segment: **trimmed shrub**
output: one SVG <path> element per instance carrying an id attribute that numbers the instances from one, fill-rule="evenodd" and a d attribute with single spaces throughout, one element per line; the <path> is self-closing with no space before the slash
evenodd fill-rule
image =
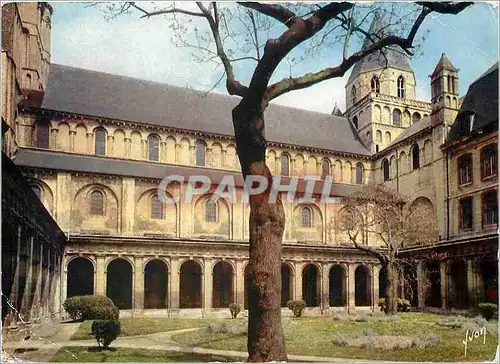
<path id="1" fill-rule="evenodd" d="M 333 333 L 333 345 L 363 348 L 374 348 L 388 350 L 412 348 L 424 349 L 425 348 L 434 346 L 439 343 L 438 335 L 432 334 L 427 335 L 420 333 L 410 336 L 401 335 L 394 333 L 375 333 L 370 329 L 366 329 L 359 333 L 351 333 L 349 334 Z"/>
<path id="2" fill-rule="evenodd" d="M 231 303 L 229 306 L 229 308 L 231 315 L 233 319 L 236 319 L 238 315 L 241 311 L 241 306 L 237 303 Z"/>
<path id="3" fill-rule="evenodd" d="M 385 311 L 385 298 L 380 298 L 382 299 L 378 299 L 377 304 L 378 307 L 380 307 L 380 311 Z"/>
<path id="4" fill-rule="evenodd" d="M 409 300 L 398 298 L 396 299 L 397 311 L 400 312 L 410 312 L 411 305 Z"/>
<path id="5" fill-rule="evenodd" d="M 492 319 L 498 311 L 498 307 L 496 304 L 492 303 L 480 303 L 478 306 L 479 314 L 480 312 L 481 316 L 488 320 Z"/>
<path id="6" fill-rule="evenodd" d="M 108 297 L 94 295 L 89 295 L 87 296 L 77 296 L 69 298 L 64 302 L 63 306 L 66 311 L 74 321 L 93 320 L 118 320 L 119 316 L 119 310 Z"/>
<path id="7" fill-rule="evenodd" d="M 113 341 L 120 335 L 121 329 L 120 322 L 115 320 L 97 320 L 93 322 L 91 328 L 92 335 L 94 335 L 99 347 L 108 348 L 112 341 Z"/>
<path id="8" fill-rule="evenodd" d="M 244 323 L 237 324 L 219 323 L 213 323 L 215 324 L 210 324 L 208 328 L 209 332 L 214 333 L 222 333 L 229 334 L 242 335 L 246 335 L 248 331 L 248 325 Z"/>
<path id="9" fill-rule="evenodd" d="M 302 315 L 302 313 L 306 306 L 306 302 L 303 300 L 291 300 L 287 302 L 287 306 L 293 313 L 295 317 L 301 317 Z"/>

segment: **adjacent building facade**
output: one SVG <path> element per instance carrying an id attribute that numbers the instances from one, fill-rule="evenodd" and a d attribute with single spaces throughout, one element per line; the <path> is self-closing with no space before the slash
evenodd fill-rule
<path id="1" fill-rule="evenodd" d="M 135 310 L 163 309 L 172 314 L 207 314 L 227 307 L 232 301 L 246 305 L 249 204 L 212 197 L 224 175 L 234 178 L 237 197 L 241 197 L 243 188 L 232 130 L 231 111 L 239 99 L 216 94 L 209 94 L 153 82 L 51 63 L 41 90 L 11 105 L 10 129 L 15 130 L 4 148 L 22 169 L 34 192 L 68 237 L 61 272 L 61 303 L 68 297 L 84 294 L 108 295 L 121 309 Z M 299 187 L 304 192 L 303 178 L 308 175 L 318 176 L 316 193 L 323 192 L 326 175 L 335 181 L 327 191 L 336 204 L 285 202 L 286 225 L 283 240 L 282 285 L 282 306 L 290 299 L 305 299 L 310 311 L 375 309 L 377 299 L 384 296 L 384 272 L 375 258 L 354 248 L 333 226 L 343 208 L 342 200 L 369 183 L 384 183 L 428 207 L 441 232 L 440 241 L 416 248 L 421 259 L 414 268 L 419 280 L 414 290 L 400 289 L 417 307 L 462 308 L 484 301 L 491 286 L 496 290 L 498 273 L 496 257 L 498 214 L 492 195 L 497 176 L 496 125 L 477 136 L 453 139 L 453 129 L 464 112 L 458 97 L 458 71 L 443 54 L 431 76 L 432 98 L 430 102 L 415 100 L 415 76 L 406 57 L 392 49 L 384 55 L 374 55 L 355 65 L 346 87 L 347 109 L 344 114 L 337 108 L 329 115 L 270 104 L 266 113 L 267 163 L 272 172 L 285 177 L 296 176 L 302 181 Z M 188 203 L 182 199 L 173 204 L 162 204 L 156 190 L 164 176 L 208 176 L 214 185 Z M 488 176 L 463 189 L 452 181 L 461 151 L 472 151 L 473 168 L 486 164 Z M 473 195 L 474 227 L 466 231 L 457 228 L 457 211 L 466 211 L 468 195 Z M 171 197 L 186 195 L 188 183 L 169 183 L 165 192 Z M 463 104 L 479 120 L 484 115 L 465 97 Z M 485 103 L 498 103 L 498 92 L 480 94 Z M 457 289 L 467 295 L 467 305 L 452 298 Z M 498 123 L 497 106 L 487 114 L 492 126 Z M 449 250 L 468 250 L 468 254 L 450 254 Z M 485 152 L 475 151 L 479 145 L 490 148 Z M 378 244 L 367 235 L 365 244 Z M 482 156 L 495 156 L 488 164 Z M 303 120 L 309 120 L 306 133 L 303 128 Z M 434 283 L 423 285 L 424 276 Z M 411 248 L 401 253 L 416 255 Z M 463 268 L 468 279 L 463 287 Z M 381 25 L 375 18 L 372 30 Z M 481 78 L 492 79 L 491 72 Z M 39 72 L 42 81 L 47 73 Z"/>

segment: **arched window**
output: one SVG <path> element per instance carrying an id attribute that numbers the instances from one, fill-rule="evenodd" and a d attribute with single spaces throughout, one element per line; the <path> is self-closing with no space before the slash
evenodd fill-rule
<path id="1" fill-rule="evenodd" d="M 397 83 L 397 87 L 398 97 L 401 98 L 405 98 L 405 80 L 403 76 L 401 74 L 398 78 Z"/>
<path id="2" fill-rule="evenodd" d="M 364 169 L 362 164 L 361 163 L 357 163 L 356 166 L 356 174 L 355 178 L 356 180 L 356 184 L 363 184 L 363 179 Z"/>
<path id="3" fill-rule="evenodd" d="M 389 180 L 390 177 L 390 173 L 389 162 L 387 159 L 384 159 L 382 163 L 383 174 L 383 178 L 384 182 Z"/>
<path id="4" fill-rule="evenodd" d="M 371 80 L 371 90 L 377 94 L 375 95 L 379 95 L 380 93 L 380 82 L 377 76 L 373 76 Z"/>
<path id="5" fill-rule="evenodd" d="M 412 117 L 412 123 L 414 124 L 419 121 L 421 120 L 421 115 L 417 112 L 415 112 Z"/>
<path id="6" fill-rule="evenodd" d="M 385 140 L 386 144 L 388 144 L 392 141 L 392 137 L 390 132 L 388 130 L 385 134 Z"/>
<path id="7" fill-rule="evenodd" d="M 397 126 L 401 126 L 401 111 L 398 109 L 394 109 L 393 112 L 393 125 Z"/>
<path id="8" fill-rule="evenodd" d="M 412 157 L 412 169 L 414 170 L 419 168 L 420 166 L 420 159 L 419 146 L 418 144 L 414 144 L 411 149 Z"/>
<path id="9" fill-rule="evenodd" d="M 99 128 L 95 130 L 95 154 L 98 155 L 104 156 L 106 153 L 106 132 L 103 128 Z"/>
<path id="10" fill-rule="evenodd" d="M 152 196 L 151 201 L 151 218 L 154 219 L 164 219 L 164 215 L 163 204 L 159 198 L 156 194 Z"/>
<path id="11" fill-rule="evenodd" d="M 206 146 L 204 142 L 202 141 L 197 141 L 196 144 L 196 165 L 199 166 L 205 166 L 206 162 Z"/>
<path id="12" fill-rule="evenodd" d="M 210 199 L 208 199 L 205 203 L 205 220 L 208 222 L 217 222 L 217 204 L 214 200 Z"/>
<path id="13" fill-rule="evenodd" d="M 288 154 L 284 153 L 282 154 L 281 155 L 281 175 L 284 176 L 289 176 L 289 172 L 290 160 Z"/>
<path id="14" fill-rule="evenodd" d="M 160 141 L 158 136 L 153 134 L 148 137 L 148 157 L 150 161 L 158 161 L 159 159 L 159 147 Z"/>
<path id="15" fill-rule="evenodd" d="M 327 159 L 323 159 L 322 164 L 322 179 L 325 179 L 325 177 L 330 175 L 330 163 Z"/>
<path id="16" fill-rule="evenodd" d="M 42 196 L 41 189 L 39 186 L 33 185 L 35 186 L 31 186 L 32 191 L 33 191 L 39 200 L 41 200 L 41 194 Z"/>
<path id="17" fill-rule="evenodd" d="M 378 142 L 382 142 L 382 132 L 379 130 L 377 130 L 376 133 L 376 141 Z"/>
<path id="18" fill-rule="evenodd" d="M 310 208 L 308 207 L 302 207 L 301 212 L 301 226 L 304 227 L 308 228 L 312 227 L 312 212 Z"/>
<path id="19" fill-rule="evenodd" d="M 101 215 L 101 217 L 104 213 L 104 196 L 102 192 L 97 190 L 96 190 L 91 193 L 90 200 L 90 214 L 93 215 Z"/>
<path id="20" fill-rule="evenodd" d="M 353 84 L 351 91 L 352 103 L 356 103 L 357 97 L 357 93 L 356 88 Z"/>
<path id="21" fill-rule="evenodd" d="M 356 116 L 354 116 L 352 120 L 353 124 L 354 125 L 357 130 L 358 128 L 358 117 Z"/>
<path id="22" fill-rule="evenodd" d="M 48 149 L 49 147 L 49 123 L 46 121 L 38 121 L 36 125 L 36 144 L 35 144 L 37 148 L 41 148 Z"/>

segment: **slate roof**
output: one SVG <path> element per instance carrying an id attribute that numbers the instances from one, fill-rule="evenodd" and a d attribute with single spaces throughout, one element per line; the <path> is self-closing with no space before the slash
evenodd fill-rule
<path id="1" fill-rule="evenodd" d="M 232 136 L 234 135 L 231 117 L 231 110 L 238 102 L 240 98 L 214 93 L 206 93 L 185 88 L 133 78 L 55 64 L 51 64 L 45 96 L 41 108 L 71 113 L 191 130 Z M 356 130 L 352 128 L 348 120 L 342 117 L 272 104 L 266 109 L 266 137 L 268 141 L 362 155 L 370 155 L 370 151 L 363 145 Z"/>
<path id="2" fill-rule="evenodd" d="M 340 116 L 344 115 L 343 114 L 341 110 L 338 106 L 336 102 L 334 108 L 332 111 L 331 115 Z"/>
<path id="3" fill-rule="evenodd" d="M 498 129 L 498 124 L 498 62 L 491 67 L 478 79 L 470 85 L 456 118 L 450 130 L 447 141 L 454 141 L 466 137 L 474 136 L 479 133 Z M 470 124 L 472 113 L 474 116 L 474 120 L 471 131 Z"/>
<path id="4" fill-rule="evenodd" d="M 243 178 L 240 172 L 223 171 L 209 168 L 172 165 L 168 164 L 124 159 L 64 153 L 47 150 L 20 148 L 15 156 L 15 163 L 24 167 L 66 171 L 70 172 L 91 173 L 152 179 L 161 179 L 170 175 L 179 175 L 184 176 L 186 180 L 191 175 L 201 175 L 209 177 L 213 184 L 218 184 L 224 176 L 230 175 L 234 177 L 235 185 L 239 187 L 243 187 Z M 330 191 L 330 196 L 348 197 L 360 189 L 363 185 L 332 183 Z M 313 194 L 321 194 L 323 189 L 323 181 L 317 181 L 314 186 Z M 303 180 L 299 180 L 297 192 L 305 192 L 306 185 Z M 283 185 L 289 185 L 289 178 L 282 177 Z"/>
<path id="5" fill-rule="evenodd" d="M 369 55 L 356 63 L 353 68 L 348 80 L 348 84 L 350 82 L 359 74 L 366 71 L 391 67 L 413 72 L 409 63 L 409 59 L 398 46 L 390 46 L 383 50 Z M 375 39 L 383 37 L 386 34 L 388 34 L 387 25 L 379 15 L 375 15 L 369 30 L 369 34 Z M 367 37 L 364 41 L 362 49 L 368 48 L 373 42 Z"/>
<path id="6" fill-rule="evenodd" d="M 438 73 L 442 70 L 445 70 L 454 72 L 458 72 L 458 69 L 454 67 L 450 60 L 446 57 L 445 53 L 442 53 L 440 58 L 432 74 L 432 76 L 436 75 Z"/>

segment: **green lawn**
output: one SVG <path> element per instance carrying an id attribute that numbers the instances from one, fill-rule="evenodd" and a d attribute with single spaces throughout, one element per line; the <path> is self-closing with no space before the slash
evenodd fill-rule
<path id="1" fill-rule="evenodd" d="M 188 328 L 205 327 L 210 323 L 219 321 L 223 322 L 225 319 L 210 319 L 188 318 L 161 318 L 139 317 L 120 318 L 121 328 L 121 336 L 132 336 L 149 334 L 176 330 Z M 81 323 L 77 331 L 69 340 L 83 340 L 92 339 L 91 332 L 91 327 L 92 321 L 86 321 Z"/>
<path id="2" fill-rule="evenodd" d="M 188 353 L 172 352 L 160 350 L 128 349 L 130 348 L 116 348 L 111 351 L 96 351 L 95 348 L 79 347 L 70 347 L 64 347 L 59 350 L 51 361 L 54 362 L 213 362 L 244 361 L 244 358 L 229 358 L 221 356 L 206 355 L 193 353 Z"/>
<path id="3" fill-rule="evenodd" d="M 476 361 L 493 360 L 498 341 L 496 325 L 488 331 L 485 345 L 480 338 L 468 343 L 467 352 L 467 357 L 464 356 L 464 346 L 462 342 L 465 337 L 465 332 L 460 328 L 449 328 L 435 325 L 436 320 L 444 316 L 428 314 L 413 313 L 400 315 L 401 319 L 393 323 L 345 322 L 333 321 L 331 316 L 315 317 L 292 318 L 283 320 L 287 350 L 289 354 L 361 359 L 367 359 L 397 361 Z M 411 348 L 407 349 L 390 350 L 337 346 L 332 343 L 332 332 L 343 332 L 348 333 L 361 332 L 366 329 L 371 329 L 375 333 L 385 333 L 395 335 L 428 334 L 433 333 L 439 336 L 439 344 L 433 347 L 424 349 Z M 216 349 L 246 351 L 246 336 L 230 334 L 217 334 L 209 332 L 207 328 L 197 331 L 174 335 L 173 339 L 182 344 Z"/>

